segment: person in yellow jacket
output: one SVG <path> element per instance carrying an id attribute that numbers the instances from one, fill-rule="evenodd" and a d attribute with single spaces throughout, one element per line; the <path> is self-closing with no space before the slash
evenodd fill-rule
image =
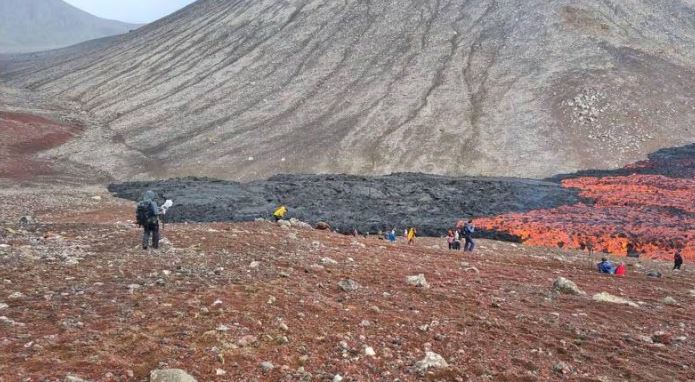
<path id="1" fill-rule="evenodd" d="M 407 234 L 407 238 L 408 242 L 409 245 L 413 243 L 416 236 L 416 229 L 413 227 L 412 227 L 408 230 Z"/>
<path id="2" fill-rule="evenodd" d="M 283 205 L 282 205 L 276 209 L 273 213 L 273 218 L 274 218 L 276 222 L 284 218 L 286 215 L 288 211 L 287 207 Z"/>

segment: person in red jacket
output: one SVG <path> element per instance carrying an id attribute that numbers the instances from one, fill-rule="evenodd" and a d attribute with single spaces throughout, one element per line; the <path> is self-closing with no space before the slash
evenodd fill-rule
<path id="1" fill-rule="evenodd" d="M 625 274 L 625 264 L 621 262 L 615 270 L 614 274 L 617 276 L 621 276 Z"/>

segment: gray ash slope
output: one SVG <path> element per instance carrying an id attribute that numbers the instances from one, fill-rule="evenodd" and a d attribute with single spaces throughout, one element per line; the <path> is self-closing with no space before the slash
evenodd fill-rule
<path id="1" fill-rule="evenodd" d="M 81 102 L 83 109 L 104 122 L 61 151 L 67 159 L 96 166 L 123 180 L 196 175 L 235 180 L 262 179 L 278 173 L 331 173 L 376 174 L 418 172 L 454 175 L 541 177 L 590 168 L 616 168 L 640 159 L 656 149 L 690 143 L 695 140 L 695 2 L 691 0 L 421 0 L 413 1 L 233 0 L 201 0 L 178 12 L 120 38 L 43 55 L 39 61 L 23 56 L 0 62 L 1 77 L 10 84 Z M 108 155 L 92 156 L 88 147 L 105 147 Z"/>
<path id="2" fill-rule="evenodd" d="M 61 0 L 0 0 L 0 53 L 18 53 L 39 51 L 59 48 L 83 42 L 89 40 L 126 33 L 142 25 L 133 24 L 100 18 L 83 11 Z"/>
<path id="3" fill-rule="evenodd" d="M 580 199 L 574 190 L 565 189 L 556 183 L 531 180 L 504 178 L 456 178 L 419 174 L 395 174 L 387 176 L 313 175 L 283 175 L 271 177 L 267 180 L 244 183 L 209 179 L 187 178 L 145 182 L 133 182 L 109 185 L 109 190 L 119 197 L 138 201 L 146 190 L 154 190 L 162 203 L 166 199 L 173 199 L 176 205 L 167 213 L 166 221 L 175 222 L 249 221 L 260 217 L 269 218 L 274 208 L 281 203 L 290 207 L 290 216 L 314 224 L 322 220 L 342 232 L 351 232 L 354 227 L 361 232 L 375 232 L 396 227 L 416 226 L 421 234 L 433 236 L 441 235 L 459 219 L 468 217 L 489 216 L 576 203 Z"/>

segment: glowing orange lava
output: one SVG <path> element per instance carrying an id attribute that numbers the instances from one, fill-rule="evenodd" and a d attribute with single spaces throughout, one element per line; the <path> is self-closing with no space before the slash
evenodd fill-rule
<path id="1" fill-rule="evenodd" d="M 633 251 L 649 258 L 672 259 L 676 249 L 682 248 L 683 257 L 695 260 L 695 239 L 690 231 L 695 225 L 695 177 L 678 178 L 648 174 L 633 174 L 628 176 L 586 177 L 567 179 L 562 182 L 563 187 L 579 189 L 582 197 L 594 200 L 593 204 L 579 204 L 551 209 L 509 214 L 491 218 L 482 218 L 477 221 L 478 225 L 488 230 L 504 232 L 517 236 L 526 244 L 550 247 L 564 247 L 623 255 Z M 648 162 L 639 162 L 627 168 L 634 169 L 646 169 L 654 167 Z M 693 168 L 695 161 L 684 159 L 676 165 Z"/>

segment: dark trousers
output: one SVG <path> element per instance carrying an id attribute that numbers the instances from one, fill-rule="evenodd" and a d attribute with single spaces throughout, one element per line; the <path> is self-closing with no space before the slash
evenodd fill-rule
<path id="1" fill-rule="evenodd" d="M 674 264 L 674 268 L 672 269 L 676 270 L 676 269 L 680 270 L 681 268 L 682 262 L 675 262 Z"/>
<path id="2" fill-rule="evenodd" d="M 464 253 L 466 251 L 472 252 L 475 246 L 475 244 L 472 238 L 473 237 L 465 237 L 464 249 Z"/>
<path id="3" fill-rule="evenodd" d="M 147 249 L 149 245 L 150 239 L 150 235 L 152 239 L 152 247 L 157 249 L 159 245 L 160 236 L 159 229 L 159 222 L 149 223 L 144 225 L 143 241 L 142 243 L 143 249 Z"/>

